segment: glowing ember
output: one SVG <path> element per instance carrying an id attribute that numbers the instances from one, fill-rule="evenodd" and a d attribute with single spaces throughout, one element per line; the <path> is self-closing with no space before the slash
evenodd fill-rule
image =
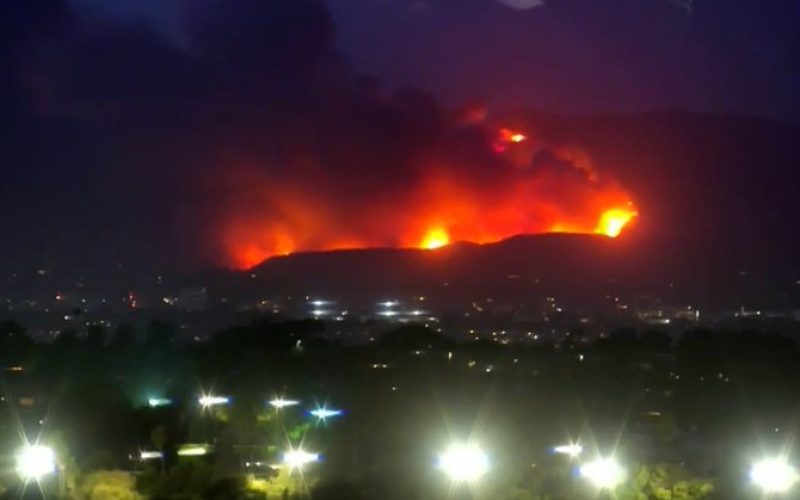
<path id="1" fill-rule="evenodd" d="M 501 128 L 493 145 L 494 152 L 501 153 L 506 151 L 509 145 L 518 144 L 526 141 L 529 138 L 524 134 L 518 131 L 511 130 L 506 128 Z"/>
<path id="2" fill-rule="evenodd" d="M 638 215 L 637 211 L 632 206 L 625 208 L 615 208 L 605 211 L 601 216 L 595 232 L 599 234 L 603 234 L 610 237 L 615 237 L 619 236 L 626 225 L 634 218 Z"/>
<path id="3" fill-rule="evenodd" d="M 443 247 L 449 244 L 450 240 L 446 230 L 439 228 L 434 228 L 429 231 L 421 242 L 419 246 L 422 249 L 426 249 L 430 250 Z"/>
<path id="4" fill-rule="evenodd" d="M 527 139 L 526 135 L 520 132 L 507 129 L 500 129 L 500 139 L 506 142 L 519 143 L 523 142 Z"/>

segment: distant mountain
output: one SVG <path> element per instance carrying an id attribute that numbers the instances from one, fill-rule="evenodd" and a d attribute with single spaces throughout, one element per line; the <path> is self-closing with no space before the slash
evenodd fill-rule
<path id="1" fill-rule="evenodd" d="M 593 157 L 599 170 L 620 179 L 635 196 L 641 215 L 635 226 L 617 239 L 571 235 L 520 236 L 492 245 L 457 244 L 438 251 L 384 249 L 300 254 L 271 259 L 254 269 L 248 286 L 301 293 L 359 293 L 413 291 L 472 297 L 491 294 L 510 296 L 551 290 L 582 300 L 612 291 L 657 294 L 688 303 L 709 304 L 798 305 L 800 287 L 800 125 L 742 116 L 686 113 L 660 113 L 588 117 L 555 116 L 531 111 L 505 115 L 502 122 L 539 133 L 553 141 L 580 145 Z"/>
<path id="2" fill-rule="evenodd" d="M 606 271 L 614 268 L 624 253 L 615 251 L 618 242 L 604 237 L 572 235 L 518 236 L 496 244 L 478 245 L 467 243 L 458 243 L 436 250 L 398 249 L 375 249 L 301 253 L 270 259 L 250 271 L 231 275 L 239 293 L 254 294 L 267 290 L 298 294 L 345 296 L 392 296 L 396 294 L 413 294 L 434 295 L 453 301 L 495 296 L 512 297 L 546 283 L 548 289 L 575 284 L 576 278 L 597 283 L 606 279 Z"/>
<path id="3" fill-rule="evenodd" d="M 48 279 L 62 274 L 65 290 L 76 276 L 84 276 L 85 289 L 102 288 L 124 291 L 144 289 L 143 278 L 162 272 L 177 286 L 181 282 L 221 289 L 225 294 L 270 295 L 283 292 L 310 294 L 348 293 L 369 294 L 403 291 L 440 294 L 458 300 L 486 295 L 514 297 L 558 291 L 581 300 L 605 295 L 610 291 L 656 294 L 688 303 L 800 305 L 800 124 L 775 122 L 746 116 L 673 112 L 585 117 L 559 116 L 527 111 L 501 115 L 501 123 L 535 131 L 552 142 L 579 145 L 594 159 L 598 170 L 619 179 L 634 196 L 641 216 L 619 239 L 566 235 L 521 236 L 491 245 L 456 244 L 437 251 L 384 249 L 299 254 L 272 259 L 247 272 L 211 271 L 180 278 L 168 267 L 159 271 L 148 261 L 129 263 L 121 270 L 110 258 L 108 270 L 95 260 L 86 268 L 51 269 L 53 274 L 18 284 L 24 289 L 43 281 L 41 288 L 50 292 L 56 289 Z M 134 277 L 123 280 L 122 271 Z"/>
<path id="4" fill-rule="evenodd" d="M 713 278 L 690 267 L 668 261 L 664 253 L 647 247 L 644 241 L 634 235 L 612 239 L 601 236 L 555 234 L 516 237 L 494 244 L 478 245 L 461 243 L 437 250 L 381 249 L 302 253 L 270 259 L 250 271 L 229 273 L 221 280 L 228 295 L 254 297 L 278 294 L 325 296 L 375 299 L 381 297 L 414 294 L 434 296 L 440 302 L 460 303 L 489 297 L 514 302 L 556 295 L 562 303 L 584 307 L 593 307 L 616 295 L 661 297 L 669 302 L 713 306 L 734 306 L 741 303 L 787 304 L 789 299 L 784 288 L 777 287 L 766 295 L 751 295 L 753 276 L 741 276 L 738 271 L 712 270 Z"/>

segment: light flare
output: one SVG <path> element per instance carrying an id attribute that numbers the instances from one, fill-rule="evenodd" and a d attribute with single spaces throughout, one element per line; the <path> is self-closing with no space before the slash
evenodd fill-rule
<path id="1" fill-rule="evenodd" d="M 225 405 L 230 404 L 230 398 L 226 396 L 219 396 L 208 394 L 202 394 L 198 399 L 198 403 L 204 408 L 209 408 L 214 406 Z"/>
<path id="2" fill-rule="evenodd" d="M 309 413 L 320 421 L 325 421 L 330 418 L 335 417 L 342 415 L 342 410 L 334 409 L 330 409 L 323 406 L 310 411 Z"/>
<path id="3" fill-rule="evenodd" d="M 300 401 L 296 400 L 286 399 L 283 396 L 274 398 L 268 402 L 270 406 L 278 410 L 292 406 L 300 405 Z"/>
<path id="4" fill-rule="evenodd" d="M 192 457 L 203 456 L 209 453 L 210 449 L 209 445 L 203 444 L 185 444 L 180 447 L 177 451 L 177 455 L 183 457 Z"/>
<path id="5" fill-rule="evenodd" d="M 571 443 L 567 445 L 562 445 L 554 447 L 553 450 L 555 453 L 568 456 L 573 459 L 578 458 L 583 451 L 583 447 L 579 444 L 575 443 Z"/>
<path id="6" fill-rule="evenodd" d="M 621 465 L 612 457 L 604 457 L 585 464 L 580 467 L 580 474 L 595 486 L 600 489 L 612 490 L 622 483 L 625 479 L 626 472 Z"/>
<path id="7" fill-rule="evenodd" d="M 55 472 L 57 467 L 56 456 L 52 448 L 45 446 L 36 444 L 25 446 L 19 453 L 16 458 L 16 470 L 20 477 L 25 480 L 39 480 L 44 476 Z"/>
<path id="8" fill-rule="evenodd" d="M 776 458 L 771 459 L 765 459 L 753 464 L 750 474 L 751 481 L 764 490 L 765 493 L 785 493 L 791 490 L 800 480 L 800 475 L 794 467 L 784 460 Z"/>
<path id="9" fill-rule="evenodd" d="M 454 482 L 468 482 L 472 483 L 477 481 L 489 470 L 489 464 L 488 457 L 478 445 L 471 443 L 457 443 L 450 446 L 439 458 L 438 465 Z"/>
<path id="10" fill-rule="evenodd" d="M 314 453 L 306 451 L 301 448 L 291 449 L 284 453 L 283 459 L 283 463 L 290 471 L 299 470 L 309 464 L 319 461 L 320 457 L 319 453 Z"/>

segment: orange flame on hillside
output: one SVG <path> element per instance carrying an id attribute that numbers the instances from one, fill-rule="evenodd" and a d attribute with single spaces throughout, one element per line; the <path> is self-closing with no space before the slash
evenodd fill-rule
<path id="1" fill-rule="evenodd" d="M 449 236 L 446 230 L 441 228 L 433 228 L 428 231 L 423 239 L 419 244 L 419 248 L 424 249 L 431 250 L 447 246 L 450 242 Z"/>
<path id="2" fill-rule="evenodd" d="M 234 175 L 236 194 L 249 201 L 241 206 L 228 206 L 221 222 L 220 240 L 222 252 L 229 265 L 239 269 L 249 268 L 270 257 L 301 251 L 348 249 L 376 247 L 401 247 L 433 250 L 457 241 L 480 243 L 496 242 L 515 235 L 557 232 L 596 234 L 617 237 L 638 214 L 629 194 L 616 181 L 596 174 L 585 153 L 562 147 L 548 148 L 546 160 L 536 159 L 543 142 L 528 134 L 502 128 L 491 145 L 498 156 L 496 171 L 473 165 L 453 165 L 441 160 L 420 161 L 408 179 L 390 181 L 379 177 L 374 189 L 364 189 L 361 179 L 347 179 L 331 178 L 315 169 L 302 170 L 288 181 L 273 179 L 262 171 L 243 170 Z"/>

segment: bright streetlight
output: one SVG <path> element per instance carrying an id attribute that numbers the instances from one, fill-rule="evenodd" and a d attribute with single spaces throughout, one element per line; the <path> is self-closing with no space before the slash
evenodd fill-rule
<path id="1" fill-rule="evenodd" d="M 753 483 L 760 487 L 766 493 L 784 493 L 789 491 L 800 479 L 797 471 L 794 467 L 784 460 L 777 458 L 765 459 L 753 464 L 750 473 L 750 477 Z"/>
<path id="2" fill-rule="evenodd" d="M 569 456 L 572 460 L 578 458 L 583 451 L 583 447 L 579 444 L 570 444 L 564 445 L 557 446 L 553 448 L 553 452 L 560 454 Z"/>
<path id="3" fill-rule="evenodd" d="M 439 456 L 438 465 L 454 482 L 476 482 L 488 471 L 489 467 L 488 457 L 478 445 L 469 443 L 457 443 L 451 445 L 444 453 Z"/>
<path id="4" fill-rule="evenodd" d="M 165 398 L 158 398 L 154 397 L 152 398 L 148 398 L 148 407 L 155 408 L 169 405 L 173 402 L 169 399 Z"/>
<path id="5" fill-rule="evenodd" d="M 197 400 L 203 408 L 206 408 L 219 405 L 224 405 L 230 403 L 230 398 L 224 396 L 220 396 L 208 395 L 204 394 Z"/>
<path id="6" fill-rule="evenodd" d="M 44 476 L 56 472 L 56 458 L 55 453 L 52 448 L 40 445 L 26 445 L 18 454 L 16 458 L 16 470 L 22 479 L 27 480 L 39 480 Z"/>
<path id="7" fill-rule="evenodd" d="M 583 465 L 580 468 L 580 474 L 593 484 L 596 487 L 600 489 L 613 489 L 625 480 L 625 471 L 614 458 L 608 457 L 606 458 L 601 458 Z"/>
<path id="8" fill-rule="evenodd" d="M 276 409 L 280 410 L 286 407 L 299 405 L 301 403 L 296 400 L 286 399 L 282 397 L 277 397 L 269 401 L 269 404 Z"/>
<path id="9" fill-rule="evenodd" d="M 183 444 L 177 451 L 177 455 L 183 457 L 191 457 L 202 456 L 207 455 L 210 449 L 209 445 L 203 444 Z"/>
<path id="10" fill-rule="evenodd" d="M 300 448 L 296 449 L 291 449 L 284 453 L 283 460 L 283 464 L 288 467 L 290 471 L 302 468 L 311 463 L 319 461 L 320 454 L 308 452 Z"/>
<path id="11" fill-rule="evenodd" d="M 158 459 L 162 459 L 163 455 L 161 452 L 157 451 L 140 450 L 140 460 L 143 461 Z"/>
<path id="12" fill-rule="evenodd" d="M 339 416 L 342 414 L 342 410 L 329 409 L 323 406 L 309 412 L 311 415 L 315 416 L 318 420 L 323 421 L 333 417 Z"/>

